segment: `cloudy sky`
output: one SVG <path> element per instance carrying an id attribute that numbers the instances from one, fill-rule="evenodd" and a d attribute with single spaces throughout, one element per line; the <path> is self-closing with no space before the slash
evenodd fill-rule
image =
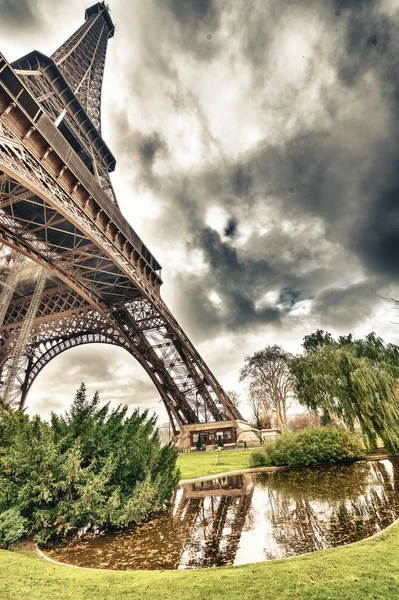
<path id="1" fill-rule="evenodd" d="M 103 135 L 118 158 L 113 180 L 123 213 L 163 265 L 163 297 L 225 388 L 239 390 L 238 373 L 246 355 L 270 343 L 279 343 L 292 352 L 299 352 L 303 336 L 320 327 L 336 334 L 352 332 L 359 336 L 374 330 L 386 340 L 399 344 L 399 319 L 383 297 L 399 295 L 399 168 L 399 7 L 396 0 L 112 0 L 110 8 L 117 32 L 109 44 L 103 92 Z M 159 412 L 161 423 L 167 419 L 154 388 L 134 360 L 121 349 L 87 345 L 70 351 L 55 359 L 36 380 L 29 399 L 29 410 L 45 413 L 67 407 L 80 381 L 85 381 L 91 393 L 98 388 L 103 399 L 148 407 Z M 49 55 L 81 24 L 87 4 L 79 0 L 0 0 L 0 49 L 10 61 L 36 48 Z"/>

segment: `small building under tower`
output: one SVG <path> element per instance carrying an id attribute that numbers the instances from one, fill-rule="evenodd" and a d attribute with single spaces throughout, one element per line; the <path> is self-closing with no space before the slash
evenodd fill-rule
<path id="1" fill-rule="evenodd" d="M 236 428 L 226 422 L 226 426 L 220 422 L 216 422 L 214 423 L 205 423 L 196 425 L 196 428 L 190 431 L 190 445 L 191 449 L 195 449 L 197 446 L 199 437 L 201 436 L 202 446 L 217 446 L 218 444 L 219 436 L 223 441 L 223 446 L 232 446 L 236 444 Z"/>
<path id="2" fill-rule="evenodd" d="M 227 420 L 202 423 L 186 424 L 183 431 L 175 438 L 175 446 L 177 450 L 184 451 L 196 450 L 199 437 L 201 437 L 201 445 L 207 447 L 207 449 L 212 449 L 218 446 L 219 435 L 223 441 L 224 448 L 235 447 L 248 447 L 248 448 L 260 446 L 260 433 L 244 421 L 238 420 Z"/>

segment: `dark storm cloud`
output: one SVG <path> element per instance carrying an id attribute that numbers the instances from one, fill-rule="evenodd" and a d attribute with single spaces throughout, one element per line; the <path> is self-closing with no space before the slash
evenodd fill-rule
<path id="1" fill-rule="evenodd" d="M 272 323 L 278 326 L 282 311 L 266 302 L 257 306 L 256 300 L 260 291 L 264 290 L 266 281 L 278 278 L 266 261 L 240 258 L 235 248 L 222 241 L 218 233 L 209 228 L 205 227 L 198 233 L 196 244 L 203 250 L 205 259 L 210 268 L 207 274 L 203 274 L 199 277 L 191 276 L 189 280 L 181 280 L 179 284 L 184 292 L 181 297 L 184 302 L 184 311 L 190 323 L 190 329 L 195 331 L 197 338 L 207 337 L 211 331 L 215 333 L 230 330 L 235 331 L 245 328 L 249 330 L 256 326 L 265 326 Z M 216 291 L 222 302 L 221 307 L 215 306 L 209 298 L 209 292 Z"/>
<path id="2" fill-rule="evenodd" d="M 220 23 L 221 12 L 219 3 L 214 0 L 158 0 L 158 5 L 161 10 L 168 11 L 170 18 L 170 31 L 174 34 L 179 33 L 178 38 L 181 46 L 201 60 L 205 60 L 209 59 L 217 53 L 219 44 L 217 38 L 217 34 Z"/>
<path id="3" fill-rule="evenodd" d="M 399 37 L 399 10 L 390 18 L 380 12 L 376 3 L 365 3 L 363 10 L 349 13 L 346 35 L 345 59 L 338 67 L 339 75 L 346 86 L 353 87 L 363 78 L 370 75 L 374 77 L 379 90 L 391 114 L 391 138 L 378 148 L 378 157 L 376 151 L 376 164 L 372 166 L 363 183 L 362 198 L 358 199 L 363 213 L 354 229 L 353 245 L 358 254 L 367 266 L 375 273 L 383 272 L 397 277 L 399 270 L 399 246 L 397 242 L 399 234 L 399 211 L 398 207 L 399 189 L 399 154 L 397 143 L 392 149 L 391 142 L 399 133 Z"/>
<path id="4" fill-rule="evenodd" d="M 278 27 L 277 25 L 279 18 L 273 10 L 273 3 L 264 3 L 261 7 L 258 1 L 255 5 L 254 11 L 254 3 L 243 3 L 245 6 L 243 18 L 247 25 L 243 30 L 243 51 L 246 56 L 251 62 L 255 70 L 264 68 L 268 61 L 268 50 L 272 42 L 273 38 L 269 33 L 270 13 L 272 10 L 277 18 L 277 22 L 273 20 L 274 24 Z"/>
<path id="5" fill-rule="evenodd" d="M 282 305 L 289 309 L 293 307 L 295 303 L 299 300 L 301 292 L 298 290 L 294 290 L 287 288 L 283 288 L 280 293 L 277 304 Z"/>
<path id="6" fill-rule="evenodd" d="M 245 156 L 245 162 L 241 159 L 240 173 L 244 169 L 251 174 L 251 179 L 247 178 L 245 187 L 241 186 L 239 195 L 245 200 L 247 205 L 252 201 L 255 193 L 259 201 L 266 195 L 276 195 L 275 202 L 280 203 L 283 210 L 288 210 L 293 214 L 303 215 L 304 211 L 325 218 L 327 222 L 340 219 L 346 200 L 345 181 L 347 173 L 344 163 L 347 159 L 342 151 L 338 134 L 323 129 L 321 124 L 319 131 L 302 131 L 295 133 L 288 141 L 282 140 L 280 145 L 263 142 Z M 342 161 L 342 169 L 337 177 L 330 171 L 329 166 L 339 165 Z M 236 165 L 231 165 L 231 178 L 236 177 L 237 172 Z"/>
<path id="7" fill-rule="evenodd" d="M 208 278 L 200 277 L 192 277 L 189 285 L 186 278 L 179 276 L 175 282 L 180 291 L 179 297 L 175 303 L 176 311 L 183 326 L 190 334 L 198 342 L 223 334 L 243 332 L 250 333 L 270 325 L 279 327 L 281 323 L 281 311 L 270 303 L 257 307 L 251 296 L 251 291 L 243 285 L 219 285 L 213 276 Z M 209 294 L 211 290 L 216 290 L 223 304 L 219 307 L 210 300 Z"/>
<path id="8" fill-rule="evenodd" d="M 366 321 L 370 313 L 370 307 L 376 300 L 378 294 L 378 290 L 381 289 L 381 282 L 374 279 L 370 279 L 344 288 L 334 287 L 323 290 L 314 303 L 312 310 L 313 315 L 322 326 L 334 327 L 338 329 L 350 330 L 357 325 Z"/>
<path id="9" fill-rule="evenodd" d="M 213 160 L 198 162 L 188 173 L 173 163 L 173 152 L 167 136 L 162 138 L 169 150 L 167 174 L 147 179 L 149 187 L 161 197 L 164 210 L 153 226 L 152 235 L 169 248 L 184 240 L 188 253 L 199 251 L 206 267 L 199 275 L 175 276 L 174 283 L 181 292 L 180 311 L 197 319 L 198 330 L 205 337 L 216 331 L 283 323 L 285 316 L 301 300 L 314 299 L 314 315 L 322 315 L 337 327 L 342 315 L 342 324 L 350 325 L 348 315 L 354 300 L 350 281 L 361 273 L 396 278 L 399 266 L 399 219 L 397 205 L 399 191 L 397 134 L 398 130 L 399 68 L 398 13 L 372 2 L 305 2 L 198 3 L 173 1 L 154 5 L 154 23 L 167 11 L 171 28 L 162 31 L 163 49 L 158 51 L 159 31 L 144 41 L 153 56 L 147 76 L 167 82 L 165 99 L 171 99 L 178 118 L 195 117 L 201 129 L 196 141 L 213 151 Z M 227 63 L 238 78 L 244 68 L 249 70 L 251 98 L 242 107 L 243 129 L 247 107 L 255 103 L 259 123 L 272 114 L 282 125 L 280 135 L 269 135 L 268 130 L 248 148 L 232 147 L 215 137 L 212 95 L 207 95 L 209 104 L 205 107 L 199 91 L 190 86 L 192 73 L 205 78 L 204 58 L 210 68 L 219 58 L 221 67 Z M 139 142 L 138 168 L 144 176 L 163 151 L 157 136 Z M 298 45 L 288 56 L 300 70 L 300 59 L 307 60 L 301 84 L 284 80 L 291 63 L 274 65 L 280 54 L 299 39 Z M 209 209 L 216 206 L 225 211 L 225 221 L 219 230 L 207 225 Z M 375 282 L 364 296 L 360 313 L 371 312 L 379 294 Z M 274 98 L 275 90 L 266 83 L 281 72 L 283 93 Z M 167 53 L 170 59 L 167 69 L 157 68 L 163 63 L 155 57 Z M 229 88 L 229 81 L 222 81 L 212 92 L 216 95 Z M 213 51 L 206 50 L 206 31 L 212 32 Z M 220 297 L 220 307 L 208 300 L 211 289 Z M 263 298 L 271 289 L 276 298 L 274 307 Z M 303 91 L 316 85 L 313 97 L 303 100 Z M 337 298 L 337 311 L 327 305 L 328 298 Z M 191 53 L 189 65 L 177 58 Z"/>
<path id="10" fill-rule="evenodd" d="M 234 237 L 237 231 L 237 224 L 238 226 L 237 220 L 232 218 L 231 220 L 230 218 L 224 230 L 224 235 L 228 237 Z"/>
<path id="11" fill-rule="evenodd" d="M 280 310 L 274 306 L 269 305 L 257 308 L 254 301 L 244 291 L 238 291 L 232 291 L 230 295 L 227 299 L 227 304 L 229 307 L 231 316 L 227 321 L 227 326 L 233 329 L 246 327 L 250 332 L 252 325 L 261 326 L 265 326 L 271 324 L 278 325 L 281 317 Z"/>
<path id="12" fill-rule="evenodd" d="M 0 7 L 1 21 L 8 26 L 12 28 L 18 27 L 19 29 L 24 28 L 32 29 L 38 26 L 40 19 L 41 12 L 37 3 L 31 0 L 0 0 Z"/>
<path id="13" fill-rule="evenodd" d="M 251 189 L 252 181 L 252 176 L 251 176 L 249 167 L 247 164 L 244 168 L 241 164 L 233 167 L 231 174 L 230 180 L 230 184 L 232 189 L 232 193 L 237 197 L 244 197 L 248 198 Z"/>
<path id="14" fill-rule="evenodd" d="M 354 241 L 355 248 L 366 265 L 375 273 L 383 273 L 397 278 L 399 273 L 399 178 L 399 163 L 392 174 L 391 180 L 385 189 L 377 190 L 369 209 L 359 223 Z"/>
<path id="15" fill-rule="evenodd" d="M 231 245 L 229 240 L 237 235 L 237 219 L 230 219 L 222 232 L 227 239 L 223 241 L 220 234 L 209 227 L 203 227 L 209 197 L 218 204 L 248 217 L 249 211 L 259 208 L 263 213 L 262 221 L 266 226 L 269 221 L 269 212 L 264 199 L 265 192 L 280 195 L 274 202 L 279 218 L 285 211 L 296 219 L 306 219 L 306 213 L 313 214 L 318 203 L 318 213 L 322 213 L 322 184 L 313 181 L 308 164 L 314 165 L 316 155 L 323 156 L 322 148 L 312 143 L 320 137 L 311 136 L 306 140 L 293 141 L 290 149 L 266 146 L 248 154 L 244 164 L 227 163 L 223 166 L 207 167 L 189 177 L 171 176 L 166 185 L 158 180 L 156 184 L 164 188 L 159 192 L 167 208 L 160 223 L 158 233 L 169 244 L 185 238 L 191 250 L 199 249 L 209 269 L 198 281 L 194 274 L 187 278 L 180 278 L 177 282 L 183 304 L 179 305 L 180 314 L 185 313 L 191 330 L 195 330 L 198 337 L 213 335 L 218 331 L 258 327 L 280 323 L 282 314 L 279 308 L 258 302 L 270 288 L 292 289 L 289 307 L 301 296 L 299 286 L 312 291 L 312 280 L 309 270 L 314 254 L 317 256 L 319 242 L 302 235 L 295 236 L 282 230 L 278 223 L 269 231 L 261 236 L 251 236 L 245 247 L 245 253 Z M 247 181 L 233 197 L 223 183 L 234 181 L 239 172 L 239 179 Z M 207 296 L 210 290 L 216 291 L 223 302 L 223 310 L 216 310 Z M 289 291 L 282 291 L 278 302 L 287 305 Z M 298 191 L 288 191 L 287 181 L 296 181 Z M 291 158 L 302 141 L 303 156 Z M 315 279 L 320 278 L 319 265 L 315 264 Z M 337 201 L 333 210 L 339 220 Z M 325 211 L 332 212 L 327 199 Z M 303 278 L 301 270 L 306 268 L 307 273 Z M 323 277 L 327 282 L 329 276 L 327 272 Z"/>
<path id="16" fill-rule="evenodd" d="M 128 158 L 129 168 L 132 163 L 136 171 L 142 184 L 149 187 L 157 188 L 157 179 L 154 175 L 153 170 L 155 163 L 159 160 L 165 158 L 170 154 L 166 143 L 161 133 L 154 131 L 148 134 L 144 134 L 137 130 L 131 128 L 125 112 L 119 112 L 114 114 L 114 122 L 118 131 L 125 131 L 124 135 L 117 138 L 115 145 L 115 151 L 119 158 L 122 157 Z"/>
<path id="17" fill-rule="evenodd" d="M 215 20 L 217 12 L 214 0 L 168 0 L 162 3 L 167 5 L 173 14 L 176 20 L 184 25 L 191 24 L 193 20 L 197 26 L 199 22 L 211 22 Z"/>
<path id="18" fill-rule="evenodd" d="M 163 153 L 168 149 L 164 141 L 161 137 L 159 133 L 155 132 L 150 135 L 142 138 L 139 142 L 138 147 L 138 151 L 144 168 L 152 167 L 157 156 L 158 155 Z"/>
<path id="19" fill-rule="evenodd" d="M 397 30 L 394 21 L 381 14 L 378 9 L 378 3 L 372 2 L 357 3 L 356 8 L 352 7 L 343 13 L 347 17 L 346 36 L 346 42 L 344 50 L 344 59 L 338 67 L 338 71 L 341 79 L 346 85 L 351 86 L 355 85 L 361 77 L 371 69 L 381 69 L 388 65 L 392 58 L 391 54 L 394 49 Z M 386 80 L 381 82 L 385 85 L 390 82 Z"/>

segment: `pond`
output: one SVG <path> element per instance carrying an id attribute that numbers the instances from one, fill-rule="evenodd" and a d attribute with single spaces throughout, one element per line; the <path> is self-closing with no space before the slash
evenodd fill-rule
<path id="1" fill-rule="evenodd" d="M 399 462 L 396 458 L 370 462 L 359 462 L 346 466 L 241 475 L 200 482 L 179 488 L 170 509 L 155 519 L 134 530 L 115 533 L 110 532 L 78 540 L 66 546 L 58 546 L 47 551 L 47 555 L 56 560 L 84 567 L 115 569 L 180 569 L 242 564 L 292 556 L 350 543 L 370 536 L 384 529 L 399 517 Z"/>

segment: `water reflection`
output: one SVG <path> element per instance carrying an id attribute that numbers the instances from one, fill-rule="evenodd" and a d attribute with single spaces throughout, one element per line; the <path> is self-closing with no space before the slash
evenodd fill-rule
<path id="1" fill-rule="evenodd" d="M 295 555 L 344 544 L 365 538 L 385 528 L 399 516 L 399 461 L 391 459 L 382 461 L 362 462 L 347 466 L 237 476 L 184 486 L 178 490 L 172 507 L 159 517 L 133 531 L 118 533 L 107 533 L 50 550 L 48 554 L 57 560 L 83 566 L 117 569 L 179 569 L 241 564 Z"/>

